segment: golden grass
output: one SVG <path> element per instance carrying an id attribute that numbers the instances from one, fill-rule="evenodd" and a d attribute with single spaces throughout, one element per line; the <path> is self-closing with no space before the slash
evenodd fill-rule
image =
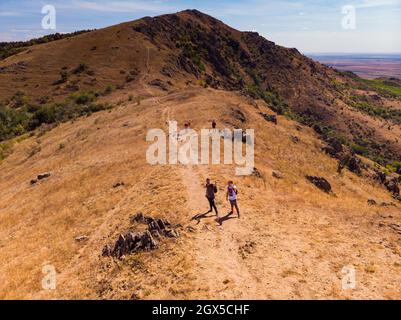
<path id="1" fill-rule="evenodd" d="M 401 276 L 401 260 L 397 234 L 386 225 L 401 218 L 399 208 L 368 207 L 367 198 L 388 202 L 393 201 L 384 188 L 348 172 L 337 174 L 337 162 L 320 151 L 322 144 L 307 127 L 297 131 L 296 124 L 281 117 L 277 126 L 265 121 L 257 112 L 269 110 L 260 101 L 257 108 L 235 94 L 207 89 L 198 89 L 174 93 L 169 96 L 142 100 L 141 104 L 131 103 L 59 126 L 40 137 L 41 150 L 31 157 L 26 154 L 37 142 L 34 136 L 15 145 L 13 153 L 1 164 L 0 189 L 0 297 L 4 299 L 49 298 L 106 299 L 273 298 L 387 298 L 389 292 L 396 292 Z M 145 160 L 145 134 L 148 128 L 165 128 L 167 116 L 182 123 L 189 119 L 195 129 L 209 127 L 211 119 L 216 119 L 219 126 L 234 125 L 245 128 L 252 127 L 256 133 L 256 166 L 263 176 L 233 177 L 239 189 L 239 203 L 243 218 L 227 220 L 221 227 L 211 218 L 202 220 L 199 224 L 190 220 L 197 210 L 208 209 L 202 185 L 207 176 L 218 182 L 217 204 L 223 215 L 229 208 L 224 196 L 225 183 L 234 176 L 234 167 L 222 165 L 188 168 L 181 166 L 149 166 Z M 122 262 L 99 256 L 104 245 L 115 241 L 119 234 L 130 228 L 129 216 L 139 211 L 158 217 L 163 217 L 183 226 L 180 239 L 164 241 L 155 252 L 134 254 Z M 341 267 L 352 264 L 357 267 L 358 286 L 352 293 L 340 289 Z M 54 265 L 58 273 L 57 291 L 46 291 L 41 288 L 42 268 L 46 264 Z M 325 194 L 306 181 L 305 174 L 325 177 L 332 185 L 335 195 Z M 51 177 L 31 187 L 29 181 L 42 172 L 52 172 Z M 242 110 L 248 119 L 243 124 L 231 116 L 233 106 Z M 256 245 L 243 256 L 240 250 L 249 241 Z M 280 170 L 285 177 L 279 180 L 272 177 L 272 170 Z M 89 236 L 89 241 L 78 243 L 74 238 L 83 235 Z M 113 184 L 122 181 L 126 184 L 121 188 L 112 188 Z M 291 135 L 300 137 L 299 144 L 292 142 Z M 190 225 L 196 230 L 191 232 L 185 228 Z M 190 186 L 196 194 L 187 191 Z"/>

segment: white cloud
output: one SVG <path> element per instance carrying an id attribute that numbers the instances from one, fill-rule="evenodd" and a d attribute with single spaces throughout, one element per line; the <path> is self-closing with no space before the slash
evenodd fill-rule
<path id="1" fill-rule="evenodd" d="M 222 6 L 218 10 L 220 15 L 245 16 L 262 16 L 268 13 L 273 14 L 280 14 L 284 9 L 287 10 L 289 9 L 300 10 L 304 8 L 304 6 L 301 2 L 297 2 L 285 0 L 272 0 L 268 1 L 260 0 L 250 0 L 239 3 L 231 3 L 227 5 L 226 4 Z"/>
<path id="2" fill-rule="evenodd" d="M 401 0 L 362 0 L 364 1 L 360 1 L 355 4 L 355 7 L 360 8 L 370 8 L 377 7 L 390 6 L 401 5 Z"/>
<path id="3" fill-rule="evenodd" d="M 73 7 L 80 9 L 84 9 L 97 11 L 108 12 L 157 12 L 169 10 L 174 10 L 171 6 L 166 5 L 160 1 L 116 1 L 99 1 L 95 2 L 91 1 L 83 1 L 77 0 L 73 2 Z"/>
<path id="4" fill-rule="evenodd" d="M 20 15 L 20 13 L 19 12 L 9 11 L 3 11 L 1 12 L 0 10 L 0 17 L 15 17 Z"/>

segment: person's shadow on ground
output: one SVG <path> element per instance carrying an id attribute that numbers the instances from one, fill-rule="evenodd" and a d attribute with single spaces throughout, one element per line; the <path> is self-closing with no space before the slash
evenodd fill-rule
<path id="1" fill-rule="evenodd" d="M 215 214 L 211 213 L 213 212 L 207 211 L 209 212 L 201 213 L 197 214 L 190 219 L 192 220 L 196 220 L 197 222 L 198 225 L 202 219 L 208 218 L 215 217 Z"/>
<path id="2" fill-rule="evenodd" d="M 224 222 L 231 219 L 235 219 L 237 217 L 231 216 L 234 214 L 232 213 L 228 213 L 228 214 L 222 217 L 220 217 L 216 218 L 216 222 L 221 226 L 222 226 Z"/>

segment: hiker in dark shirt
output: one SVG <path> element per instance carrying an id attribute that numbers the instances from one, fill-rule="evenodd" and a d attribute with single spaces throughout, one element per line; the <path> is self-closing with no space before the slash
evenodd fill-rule
<path id="1" fill-rule="evenodd" d="M 215 204 L 215 193 L 217 193 L 217 188 L 216 184 L 213 184 L 211 183 L 209 178 L 207 178 L 205 187 L 206 189 L 206 198 L 208 199 L 210 207 L 210 210 L 207 212 L 209 213 L 213 211 L 213 208 L 216 214 L 216 216 L 218 216 L 218 212 L 217 208 Z"/>

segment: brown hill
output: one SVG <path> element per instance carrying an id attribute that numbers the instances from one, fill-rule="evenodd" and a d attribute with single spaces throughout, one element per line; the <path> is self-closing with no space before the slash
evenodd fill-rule
<path id="1" fill-rule="evenodd" d="M 52 42 L 31 47 L 0 62 L 0 95 L 5 103 L 16 94 L 22 92 L 35 104 L 60 101 L 73 92 L 92 90 L 109 91 L 114 88 L 139 96 L 148 96 L 144 86 L 149 83 L 165 90 L 170 90 L 200 85 L 239 91 L 254 98 L 263 98 L 278 114 L 285 114 L 305 124 L 312 126 L 326 138 L 335 138 L 351 146 L 358 152 L 384 164 L 400 161 L 401 152 L 399 143 L 401 115 L 399 110 L 400 84 L 396 95 L 387 95 L 386 86 L 382 92 L 373 84 L 361 84 L 362 79 L 345 75 L 324 66 L 302 55 L 295 49 L 288 49 L 277 45 L 252 32 L 241 32 L 233 29 L 219 21 L 196 10 L 189 10 L 174 14 L 142 19 Z M 364 102 L 371 91 L 378 97 Z M 391 114 L 386 114 L 385 107 L 393 110 Z M 362 94 L 356 90 L 362 86 L 364 90 Z"/>
<path id="2" fill-rule="evenodd" d="M 363 158 L 356 171 L 350 160 L 342 172 L 338 172 L 338 161 L 321 150 L 332 147 L 355 148 L 352 138 L 376 142 L 378 148 L 357 144 L 367 156 L 397 158 L 399 130 L 396 112 L 400 107 L 396 86 L 381 82 L 364 82 L 352 75 L 342 74 L 314 62 L 292 49 L 277 46 L 254 33 L 239 32 L 208 16 L 195 11 L 185 11 L 177 14 L 144 19 L 32 47 L 0 62 L 0 88 L 7 112 L 22 110 L 30 117 L 49 109 L 64 115 L 62 108 L 77 108 L 88 117 L 55 118 L 69 121 L 51 126 L 45 117 L 35 117 L 46 123 L 31 133 L 6 141 L 11 147 L 8 157 L 0 163 L 0 255 L 1 293 L 3 298 L 292 298 L 399 298 L 401 251 L 399 240 L 400 205 L 382 183 L 371 178 L 375 169 L 390 174 L 394 167 L 384 168 Z M 234 177 L 234 167 L 229 165 L 191 166 L 151 166 L 146 161 L 146 132 L 151 128 L 166 128 L 166 121 L 175 119 L 180 125 L 189 120 L 193 129 L 207 128 L 213 118 L 220 128 L 254 128 L 256 133 L 255 152 L 257 170 L 252 176 Z M 101 256 L 104 245 L 114 243 L 120 233 L 143 231 L 143 225 L 130 222 L 130 216 L 139 212 L 159 218 L 167 218 L 181 234 L 177 239 L 160 239 L 158 250 L 129 255 L 123 260 Z M 234 178 L 238 187 L 242 219 L 227 218 L 220 223 L 211 216 L 190 220 L 207 209 L 202 184 L 207 176 L 218 182 L 217 204 L 223 217 L 228 209 L 224 196 L 225 181 Z M 56 266 L 58 289 L 46 291 L 41 286 L 43 265 Z M 341 290 L 342 269 L 352 265 L 357 271 L 357 284 L 354 290 Z M 101 92 L 95 98 L 111 106 L 110 110 L 85 109 L 94 96 L 78 95 L 89 90 Z M 305 176 L 325 177 L 331 185 L 333 193 L 324 193 L 313 185 Z M 264 118 L 279 112 L 277 125 Z M 50 172 L 51 176 L 37 181 L 37 175 Z M 378 107 L 395 112 L 379 113 Z M 23 91 L 16 100 L 13 96 L 17 90 Z M 56 103 L 70 98 L 65 105 Z M 314 130 L 294 120 L 313 126 Z"/>

